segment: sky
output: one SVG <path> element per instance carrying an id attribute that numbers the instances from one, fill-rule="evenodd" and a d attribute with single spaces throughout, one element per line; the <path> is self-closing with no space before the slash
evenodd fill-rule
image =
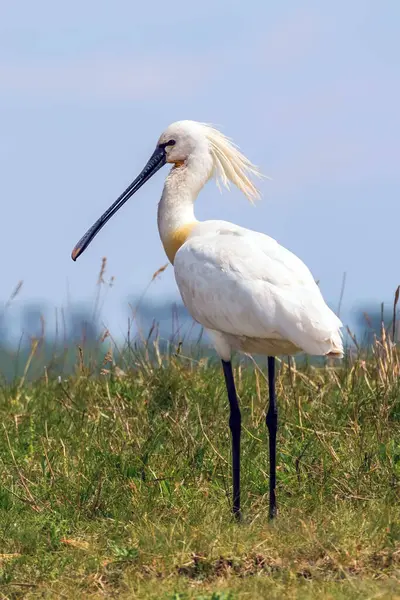
<path id="1" fill-rule="evenodd" d="M 213 123 L 222 129 L 271 180 L 261 182 L 262 200 L 253 208 L 238 191 L 220 193 L 213 183 L 208 184 L 195 204 L 198 219 L 221 218 L 269 234 L 306 261 L 330 305 L 337 309 L 344 272 L 347 276 L 342 308 L 344 319 L 351 319 L 351 309 L 360 304 L 390 302 L 400 279 L 398 264 L 398 232 L 400 221 L 400 36 L 400 3 L 396 0 L 379 3 L 367 0 L 311 1 L 215 0 L 138 3 L 129 1 L 71 0 L 67 3 L 24 0 L 0 3 L 0 143 L 2 215 L 0 300 L 6 301 L 19 279 L 25 282 L 15 302 L 17 308 L 27 302 L 45 302 L 52 307 L 65 305 L 68 301 L 92 303 L 102 256 L 107 256 L 107 277 L 115 277 L 103 305 L 103 322 L 117 333 L 126 327 L 127 298 L 142 294 L 155 271 L 167 262 L 157 233 L 156 210 L 167 168 L 158 172 L 113 218 L 75 264 L 69 254 L 83 233 L 129 184 L 148 160 L 162 131 L 174 120 L 191 119 Z M 157 303 L 179 298 L 171 266 L 147 290 L 147 297 Z"/>

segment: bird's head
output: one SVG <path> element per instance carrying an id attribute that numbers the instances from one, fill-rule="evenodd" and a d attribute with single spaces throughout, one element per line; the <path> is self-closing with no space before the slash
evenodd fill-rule
<path id="1" fill-rule="evenodd" d="M 187 163 L 190 159 L 196 159 L 211 157 L 208 140 L 205 134 L 204 126 L 200 123 L 193 121 L 186 120 L 173 123 L 162 133 L 156 146 L 164 149 L 166 162 L 175 164 L 175 166 L 182 166 Z M 210 168 L 212 167 L 212 163 L 210 159 Z"/>
<path id="2" fill-rule="evenodd" d="M 194 169 L 202 167 L 206 174 L 205 180 L 214 174 L 217 180 L 217 184 L 229 188 L 230 181 L 235 184 L 251 202 L 259 197 L 258 190 L 250 179 L 251 175 L 261 176 L 258 169 L 242 154 L 232 141 L 215 128 L 207 124 L 188 120 L 172 123 L 162 134 L 151 157 L 140 174 L 124 192 L 85 234 L 72 251 L 72 259 L 75 260 L 80 256 L 103 226 L 131 196 L 163 166 L 167 163 L 172 163 L 176 167 L 189 166 Z"/>
<path id="3" fill-rule="evenodd" d="M 209 170 L 209 176 L 215 175 L 217 181 L 229 189 L 229 182 L 234 183 L 251 202 L 259 197 L 258 191 L 248 176 L 260 176 L 258 169 L 242 154 L 237 146 L 227 137 L 211 125 L 189 120 L 184 120 L 173 123 L 163 132 L 158 141 L 158 146 L 164 149 L 166 162 L 175 164 L 175 166 L 183 166 L 189 162 L 193 164 L 194 169 L 201 161 Z"/>

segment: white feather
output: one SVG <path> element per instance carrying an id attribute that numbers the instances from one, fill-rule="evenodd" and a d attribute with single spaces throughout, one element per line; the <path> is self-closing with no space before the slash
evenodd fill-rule
<path id="1" fill-rule="evenodd" d="M 308 269 L 300 259 L 268 236 L 221 221 L 210 221 L 196 225 L 186 242 L 176 254 L 174 266 L 176 280 L 184 302 L 194 319 L 208 329 L 219 332 L 225 342 L 225 347 L 231 350 L 256 351 L 267 354 L 276 355 L 302 350 L 313 355 L 334 354 L 340 356 L 343 350 L 340 332 L 341 322 L 325 303 L 320 291 Z"/>
<path id="2" fill-rule="evenodd" d="M 229 190 L 230 188 L 229 182 L 231 182 L 242 191 L 245 196 L 251 203 L 260 198 L 259 191 L 249 177 L 252 176 L 262 177 L 258 168 L 254 165 L 242 154 L 237 146 L 226 136 L 210 125 L 206 124 L 201 124 L 204 128 L 204 132 L 210 144 L 211 153 L 215 164 L 215 174 L 218 187 L 220 187 L 220 183 Z"/>

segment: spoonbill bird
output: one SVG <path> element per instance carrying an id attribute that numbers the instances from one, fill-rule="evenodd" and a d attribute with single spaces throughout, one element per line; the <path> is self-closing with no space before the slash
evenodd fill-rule
<path id="1" fill-rule="evenodd" d="M 275 517 L 277 406 L 275 394 L 275 356 L 303 351 L 310 354 L 339 357 L 343 355 L 340 320 L 324 302 L 322 295 L 309 270 L 299 258 L 266 235 L 221 220 L 197 221 L 194 214 L 194 203 L 200 191 L 213 174 L 226 188 L 232 181 L 251 202 L 260 195 L 250 177 L 259 175 L 259 171 L 228 138 L 210 125 L 185 120 L 171 124 L 160 137 L 155 150 L 141 173 L 80 240 L 73 250 L 71 259 L 76 260 L 106 223 L 142 185 L 166 163 L 173 165 L 166 179 L 158 209 L 158 229 L 167 257 L 174 267 L 175 277 L 184 303 L 192 317 L 206 329 L 222 362 L 230 409 L 229 423 L 232 445 L 233 514 L 240 519 L 240 457 L 241 415 L 236 392 L 231 362 L 232 351 L 263 354 L 268 356 L 269 407 L 266 416 L 269 438 L 270 473 L 269 518 Z"/>

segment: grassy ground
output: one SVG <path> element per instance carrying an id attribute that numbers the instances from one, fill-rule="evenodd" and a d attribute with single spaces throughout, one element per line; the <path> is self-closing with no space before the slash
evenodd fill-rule
<path id="1" fill-rule="evenodd" d="M 278 492 L 280 515 L 273 525 L 267 522 L 268 484 L 267 432 L 264 421 L 267 387 L 264 372 L 251 366 L 234 368 L 243 414 L 242 487 L 245 521 L 238 526 L 230 518 L 230 444 L 227 401 L 220 367 L 175 357 L 154 367 L 146 360 L 132 361 L 133 371 L 123 378 L 107 373 L 94 378 L 82 368 L 74 376 L 62 382 L 47 380 L 0 389 L 0 598 L 103 598 L 235 600 L 239 598 L 400 598 L 400 404 L 397 357 L 384 345 L 376 345 L 371 360 L 359 360 L 337 367 L 290 369 L 281 363 L 277 386 L 280 410 Z"/>

